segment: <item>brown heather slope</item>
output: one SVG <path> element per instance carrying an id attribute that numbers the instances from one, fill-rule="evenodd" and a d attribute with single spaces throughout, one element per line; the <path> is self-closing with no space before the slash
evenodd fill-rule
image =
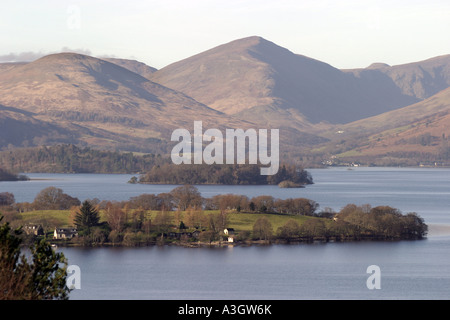
<path id="1" fill-rule="evenodd" d="M 357 147 L 353 147 L 339 156 L 355 160 L 370 158 L 372 162 L 376 159 L 380 160 L 384 157 L 406 160 L 410 163 L 417 163 L 425 160 L 442 162 L 450 165 L 448 138 L 450 134 L 450 87 L 418 103 L 373 117 L 361 120 L 341 126 L 337 129 L 344 132 L 338 136 L 340 140 L 357 141 Z"/>
<path id="2" fill-rule="evenodd" d="M 193 120 L 202 120 L 205 127 L 249 127 L 248 123 L 229 117 L 198 102 L 181 93 L 150 81 L 137 74 L 110 62 L 84 55 L 69 53 L 62 53 L 46 56 L 33 62 L 15 67 L 0 74 L 0 104 L 7 108 L 27 112 L 27 116 L 37 121 L 48 123 L 70 131 L 77 139 L 94 147 L 109 147 L 114 148 L 148 150 L 151 146 L 146 147 L 146 143 L 162 140 L 170 140 L 170 134 L 176 128 L 193 128 Z"/>
<path id="3" fill-rule="evenodd" d="M 237 115 L 245 119 L 256 119 L 262 122 L 277 125 L 281 123 L 295 128 L 309 130 L 312 124 L 323 122 L 336 123 L 346 123 L 385 112 L 420 101 L 403 93 L 387 75 L 380 74 L 374 79 L 367 81 L 349 72 L 344 72 L 322 62 L 292 52 L 260 37 L 248 37 L 222 45 L 162 68 L 151 75 L 153 81 L 182 92 L 205 104 L 224 113 Z"/>
<path id="4" fill-rule="evenodd" d="M 144 77 L 145 78 L 149 79 L 151 75 L 152 74 L 157 71 L 157 69 L 149 66 L 144 63 L 134 60 L 127 59 L 113 58 L 100 58 L 100 59 L 113 63 L 131 71 L 140 75 Z"/>
<path id="5" fill-rule="evenodd" d="M 359 132 L 359 130 L 364 130 L 371 133 L 382 130 L 382 131 L 410 125 L 422 121 L 431 117 L 439 116 L 443 116 L 450 111 L 450 88 L 447 88 L 426 99 L 415 104 L 372 117 L 360 120 L 340 126 L 338 127 L 349 133 L 352 132 Z"/>
<path id="6" fill-rule="evenodd" d="M 15 67 L 26 64 L 28 62 L 10 62 L 6 63 L 0 63 L 0 73 L 6 71 L 7 71 Z"/>

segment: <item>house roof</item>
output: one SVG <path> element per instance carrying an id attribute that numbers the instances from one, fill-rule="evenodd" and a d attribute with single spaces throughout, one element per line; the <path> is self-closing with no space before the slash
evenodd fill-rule
<path id="1" fill-rule="evenodd" d="M 77 231 L 77 229 L 73 228 L 55 228 L 55 231 L 58 233 L 76 233 Z"/>

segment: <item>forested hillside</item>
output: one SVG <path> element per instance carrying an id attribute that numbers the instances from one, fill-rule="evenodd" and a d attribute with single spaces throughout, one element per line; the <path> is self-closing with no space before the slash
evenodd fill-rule
<path id="1" fill-rule="evenodd" d="M 54 146 L 16 149 L 12 151 L 6 151 L 0 152 L 0 166 L 14 172 L 37 172 L 60 173 L 68 172 L 71 173 L 134 173 L 149 171 L 155 163 L 163 162 L 162 157 L 149 154 L 138 156 L 130 152 L 126 153 L 106 151 L 102 151 L 88 148 L 82 148 L 72 145 L 56 145 Z"/>

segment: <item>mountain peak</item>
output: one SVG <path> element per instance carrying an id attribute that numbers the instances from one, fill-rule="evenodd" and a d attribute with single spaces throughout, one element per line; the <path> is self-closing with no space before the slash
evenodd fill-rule
<path id="1" fill-rule="evenodd" d="M 272 43 L 259 36 L 250 36 L 232 41 L 217 46 L 199 54 L 199 55 L 210 54 L 220 53 L 221 54 L 228 54 L 236 52 L 242 53 L 248 50 L 248 49 L 256 47 L 262 44 L 267 44 Z"/>
<path id="2" fill-rule="evenodd" d="M 270 42 L 260 36 L 248 36 L 250 37 L 246 37 L 234 40 L 224 45 L 235 44 L 239 44 L 256 45 L 262 42 Z"/>
<path id="3" fill-rule="evenodd" d="M 378 69 L 387 68 L 391 67 L 391 66 L 385 63 L 372 63 L 371 65 L 366 68 L 369 69 Z"/>
<path id="4" fill-rule="evenodd" d="M 69 61 L 80 60 L 87 60 L 96 59 L 96 58 L 86 55 L 78 53 L 70 52 L 62 52 L 60 53 L 56 53 L 47 55 L 40 58 L 34 61 L 35 62 L 41 62 L 58 61 L 71 60 Z"/>

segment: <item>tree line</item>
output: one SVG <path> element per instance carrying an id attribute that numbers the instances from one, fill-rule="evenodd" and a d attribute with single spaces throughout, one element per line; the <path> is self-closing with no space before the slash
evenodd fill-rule
<path id="1" fill-rule="evenodd" d="M 278 199 L 268 195 L 257 196 L 250 198 L 244 195 L 229 194 L 212 196 L 211 198 L 203 198 L 195 186 L 189 185 L 182 185 L 167 193 L 153 194 L 143 194 L 132 197 L 127 201 L 123 201 L 119 202 L 121 207 L 126 207 L 130 209 L 175 211 L 176 210 L 184 211 L 190 208 L 201 208 L 205 210 L 233 210 L 238 212 L 242 212 L 301 215 L 327 217 L 331 216 L 327 211 L 317 212 L 319 204 L 312 200 L 304 198 L 298 198 Z M 16 203 L 14 195 L 8 192 L 4 192 L 0 193 L 0 206 L 9 206 L 19 212 L 25 212 L 39 210 L 69 210 L 73 207 L 81 205 L 80 200 L 65 193 L 62 189 L 51 186 L 44 189 L 39 192 L 31 203 L 27 202 Z M 96 198 L 88 200 L 101 209 L 106 209 L 106 204 L 110 201 L 103 201 Z"/>
<path id="2" fill-rule="evenodd" d="M 295 220 L 288 220 L 283 227 L 279 228 L 277 232 L 277 236 L 288 241 L 321 239 L 326 240 L 333 239 L 338 240 L 393 240 L 406 239 L 410 240 L 421 239 L 425 237 L 428 231 L 428 227 L 420 216 L 414 212 L 403 214 L 397 209 L 389 206 L 378 206 L 373 208 L 369 205 L 358 206 L 354 204 L 348 204 L 337 213 L 333 215 L 333 223 L 327 224 L 320 220 L 309 220 L 300 226 Z"/>
<path id="3" fill-rule="evenodd" d="M 61 173 L 130 173 L 145 172 L 149 170 L 157 163 L 168 161 L 159 155 L 148 154 L 144 155 L 136 155 L 130 152 L 119 152 L 98 150 L 87 147 L 80 147 L 70 144 L 59 144 L 61 145 L 46 146 L 27 148 L 22 148 L 9 151 L 4 151 L 0 152 L 0 166 L 15 172 L 38 172 Z"/>
<path id="4" fill-rule="evenodd" d="M 82 122 L 89 121 L 105 123 L 117 123 L 128 126 L 133 127 L 142 127 L 146 125 L 143 121 L 138 120 L 131 118 L 120 116 L 115 116 L 100 114 L 96 112 L 89 112 L 67 111 L 49 111 L 45 113 L 52 117 L 56 117 L 61 119 L 78 122 Z"/>

